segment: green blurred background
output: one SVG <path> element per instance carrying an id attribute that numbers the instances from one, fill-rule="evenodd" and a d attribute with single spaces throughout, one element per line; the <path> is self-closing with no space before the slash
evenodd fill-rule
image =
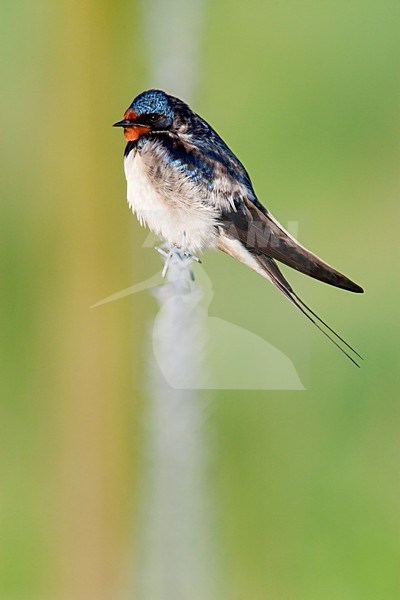
<path id="1" fill-rule="evenodd" d="M 204 266 L 212 281 L 214 296 L 210 313 L 259 334 L 291 358 L 307 390 L 302 392 L 215 391 L 208 424 L 214 437 L 210 490 L 217 505 L 216 544 L 224 599 L 362 600 L 400 598 L 399 427 L 399 285 L 397 278 L 400 112 L 400 3 L 396 0 L 292 0 L 232 2 L 207 2 L 201 42 L 201 69 L 194 108 L 214 125 L 249 169 L 258 195 L 284 224 L 297 221 L 299 240 L 365 287 L 365 296 L 353 296 L 290 272 L 290 279 L 301 294 L 366 356 L 362 369 L 357 371 L 263 280 L 225 256 L 208 253 Z M 161 265 L 155 252 L 142 246 L 147 235 L 127 209 L 122 164 L 123 138 L 111 127 L 135 95 L 150 85 L 140 8 L 132 1 L 3 1 L 0 28 L 2 72 L 1 117 L 1 361 L 1 600 L 118 599 L 118 586 L 131 559 L 131 527 L 137 492 L 140 416 L 145 400 L 142 377 L 147 328 L 158 307 L 144 293 L 90 311 L 90 306 L 104 297 L 155 274 Z"/>

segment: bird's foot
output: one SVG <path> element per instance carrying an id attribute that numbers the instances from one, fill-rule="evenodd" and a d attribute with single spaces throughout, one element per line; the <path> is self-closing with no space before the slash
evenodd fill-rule
<path id="1" fill-rule="evenodd" d="M 171 246 L 167 244 L 162 245 L 164 246 L 158 246 L 154 248 L 161 254 L 164 259 L 164 266 L 162 272 L 163 279 L 166 276 L 172 260 L 175 259 L 181 262 L 183 267 L 189 267 L 193 261 L 200 263 L 202 262 L 200 258 L 194 255 L 184 248 L 180 248 L 176 246 Z M 194 280 L 194 274 L 192 269 L 190 267 L 190 276 L 193 282 Z"/>

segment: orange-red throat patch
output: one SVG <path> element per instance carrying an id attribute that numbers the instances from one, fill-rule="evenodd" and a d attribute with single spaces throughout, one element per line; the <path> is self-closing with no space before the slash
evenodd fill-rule
<path id="1" fill-rule="evenodd" d="M 141 136 L 149 132 L 151 128 L 148 126 L 135 126 L 134 122 L 139 120 L 139 116 L 134 110 L 128 109 L 124 114 L 125 119 L 133 122 L 133 125 L 130 127 L 124 128 L 124 132 L 125 138 L 129 141 L 135 141 Z"/>
<path id="2" fill-rule="evenodd" d="M 126 139 L 130 141 L 134 141 L 136 140 L 141 136 L 149 132 L 150 131 L 150 127 L 146 126 L 133 126 L 128 128 L 124 128 L 124 134 Z"/>

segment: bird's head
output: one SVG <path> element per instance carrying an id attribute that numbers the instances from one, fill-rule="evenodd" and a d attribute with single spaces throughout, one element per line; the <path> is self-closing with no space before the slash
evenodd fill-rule
<path id="1" fill-rule="evenodd" d="M 186 116 L 190 114 L 190 110 L 185 103 L 174 97 L 167 94 L 160 90 L 150 90 L 142 93 L 135 98 L 124 114 L 124 119 L 114 124 L 115 127 L 123 127 L 126 139 L 130 141 L 135 141 L 141 136 L 150 132 L 165 131 L 177 132 L 182 131 L 185 126 Z"/>

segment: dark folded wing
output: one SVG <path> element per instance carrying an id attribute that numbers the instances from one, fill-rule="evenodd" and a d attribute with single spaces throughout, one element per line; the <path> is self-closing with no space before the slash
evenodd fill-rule
<path id="1" fill-rule="evenodd" d="M 238 239 L 253 253 L 275 259 L 311 277 L 315 278 L 328 284 L 354 292 L 361 293 L 363 289 L 296 241 L 274 218 L 269 212 L 257 202 L 244 198 L 239 198 L 235 203 L 238 210 L 225 212 L 222 217 L 222 225 L 229 236 Z"/>

